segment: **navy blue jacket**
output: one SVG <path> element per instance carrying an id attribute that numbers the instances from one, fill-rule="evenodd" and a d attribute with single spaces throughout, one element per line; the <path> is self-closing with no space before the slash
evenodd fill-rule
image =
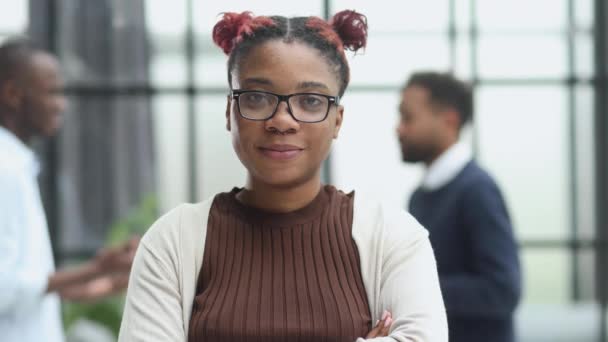
<path id="1" fill-rule="evenodd" d="M 437 260 L 440 283 L 447 311 L 450 334 L 450 342 L 514 342 L 513 314 L 520 297 L 521 283 L 519 260 L 512 227 L 504 200 L 495 182 L 475 161 L 471 161 L 465 167 L 452 181 L 440 188 L 432 191 L 417 189 L 410 199 L 410 211 L 417 220 L 428 229 Z"/>

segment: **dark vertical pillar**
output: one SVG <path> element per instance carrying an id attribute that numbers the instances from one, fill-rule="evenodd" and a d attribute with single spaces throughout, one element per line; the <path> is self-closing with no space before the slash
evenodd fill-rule
<path id="1" fill-rule="evenodd" d="M 605 0 L 595 0 L 594 46 L 595 50 L 595 128 L 596 176 L 596 193 L 597 255 L 597 294 L 601 309 L 600 341 L 607 342 L 607 326 L 608 280 L 608 151 L 608 88 L 607 84 L 608 72 L 608 27 L 607 23 L 608 13 L 608 5 Z"/>

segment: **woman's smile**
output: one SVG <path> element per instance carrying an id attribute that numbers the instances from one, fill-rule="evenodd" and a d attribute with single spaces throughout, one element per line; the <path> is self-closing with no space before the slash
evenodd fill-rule
<path id="1" fill-rule="evenodd" d="M 271 144 L 258 147 L 258 148 L 262 153 L 266 157 L 277 160 L 291 160 L 297 158 L 305 149 L 298 146 L 287 144 Z"/>

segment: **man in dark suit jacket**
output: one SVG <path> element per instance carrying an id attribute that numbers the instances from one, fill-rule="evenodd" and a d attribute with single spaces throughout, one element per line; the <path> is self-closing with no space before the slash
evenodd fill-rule
<path id="1" fill-rule="evenodd" d="M 439 276 L 447 312 L 451 342 L 514 342 L 513 314 L 519 300 L 521 291 L 521 276 L 516 244 L 511 223 L 504 200 L 496 183 L 473 159 L 469 148 L 459 141 L 461 128 L 471 118 L 473 111 L 473 95 L 470 87 L 448 74 L 426 72 L 413 75 L 403 88 L 400 106 L 400 122 L 397 129 L 404 162 L 423 162 L 426 167 L 426 173 L 421 185 L 410 198 L 410 212 L 430 231 L 430 239 L 436 254 Z"/>

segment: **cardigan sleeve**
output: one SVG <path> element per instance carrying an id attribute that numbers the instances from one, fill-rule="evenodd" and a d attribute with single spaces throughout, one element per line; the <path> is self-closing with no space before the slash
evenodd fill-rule
<path id="1" fill-rule="evenodd" d="M 180 208 L 177 208 L 157 221 L 144 236 L 139 246 L 132 266 L 118 342 L 146 342 L 185 341 L 186 336 L 182 314 L 182 297 L 179 281 L 179 239 L 176 233 L 180 219 Z"/>
<path id="2" fill-rule="evenodd" d="M 378 311 L 388 310 L 392 313 L 393 321 L 388 337 L 372 339 L 373 341 L 396 342 L 448 342 L 447 318 L 438 279 L 436 264 L 433 251 L 429 241 L 427 231 L 412 217 L 404 211 L 385 209 L 382 214 L 384 221 L 377 233 L 381 235 L 378 240 L 376 253 L 378 261 L 375 265 L 380 271 L 375 274 L 379 276 L 379 291 L 376 307 Z"/>

